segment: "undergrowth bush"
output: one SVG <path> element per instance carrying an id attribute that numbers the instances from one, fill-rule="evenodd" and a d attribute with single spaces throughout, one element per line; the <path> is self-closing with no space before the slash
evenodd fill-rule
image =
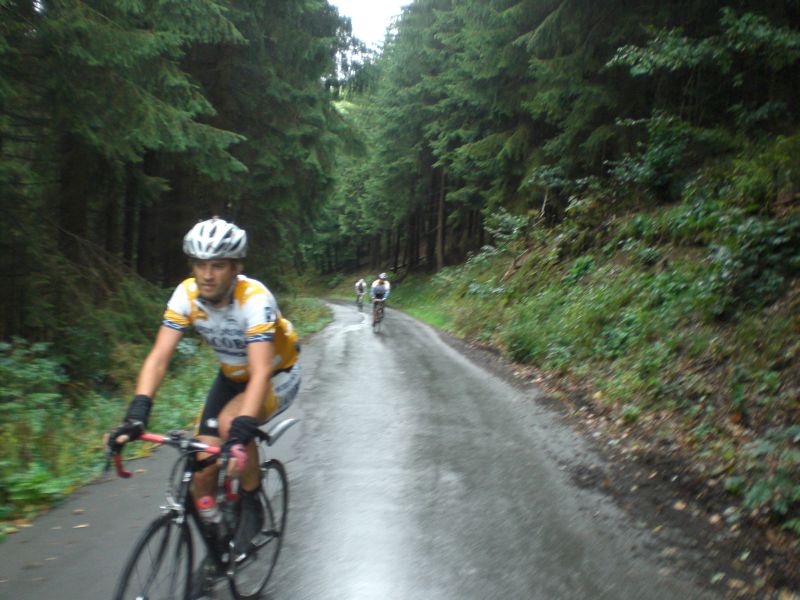
<path id="1" fill-rule="evenodd" d="M 301 337 L 307 334 L 323 328 L 331 319 L 331 310 L 319 299 L 302 296 L 284 296 L 280 301 L 281 310 L 285 317 L 289 319 Z"/>
<path id="2" fill-rule="evenodd" d="M 328 280 L 326 284 L 328 288 L 332 289 L 337 287 L 343 282 L 344 278 L 344 273 L 336 273 L 331 276 Z"/>
<path id="3" fill-rule="evenodd" d="M 117 287 L 101 306 L 84 305 L 72 318 L 58 326 L 53 344 L 53 352 L 60 356 L 72 382 L 93 385 L 104 382 L 112 366 L 112 358 L 117 344 L 150 344 L 159 326 L 169 292 L 158 288 L 136 277 L 122 278 Z"/>
<path id="4" fill-rule="evenodd" d="M 775 515 L 778 519 L 783 521 L 783 526 L 800 535 L 800 424 L 786 427 L 775 427 L 768 430 L 765 434 L 755 441 L 746 445 L 743 450 L 743 472 L 747 470 L 748 475 L 736 475 L 727 479 L 725 483 L 728 490 L 742 495 L 745 507 L 765 510 Z"/>
<path id="5" fill-rule="evenodd" d="M 97 456 L 92 460 L 84 442 L 86 436 L 96 431 L 99 439 L 100 433 L 92 428 L 95 424 L 110 425 L 119 406 L 93 393 L 77 404 L 61 392 L 62 387 L 67 381 L 63 366 L 49 355 L 49 344 L 33 344 L 17 338 L 11 343 L 0 344 L 0 434 L 0 444 L 3 448 L 0 460 L 0 519 L 10 518 L 59 497 L 67 490 L 82 480 L 97 463 Z"/>
<path id="6" fill-rule="evenodd" d="M 780 296 L 785 287 L 788 278 L 795 277 L 800 273 L 800 213 L 781 221 L 751 217 L 746 217 L 732 227 L 732 231 L 723 242 L 715 246 L 711 262 L 711 269 L 706 282 L 714 297 L 709 309 L 715 317 L 727 316 L 740 307 L 760 307 L 773 301 Z"/>
<path id="7" fill-rule="evenodd" d="M 51 356 L 51 345 L 16 339 L 11 343 L 0 344 L 0 442 L 3 449 L 0 460 L 0 521 L 25 516 L 63 497 L 97 473 L 103 460 L 102 436 L 120 421 L 129 400 L 135 374 L 140 364 L 137 359 L 129 359 L 129 368 L 119 371 L 132 378 L 121 393 L 87 391 L 66 395 L 64 391 L 69 382 L 64 364 Z M 175 360 L 159 392 L 150 423 L 153 430 L 168 430 L 187 426 L 192 422 L 216 373 L 215 358 L 194 339 L 183 339 L 178 347 Z"/>

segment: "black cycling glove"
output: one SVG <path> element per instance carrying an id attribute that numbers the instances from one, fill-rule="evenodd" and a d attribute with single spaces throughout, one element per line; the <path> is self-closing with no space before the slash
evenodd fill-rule
<path id="1" fill-rule="evenodd" d="M 121 445 L 116 443 L 116 438 L 122 435 L 127 435 L 130 441 L 138 439 L 145 430 L 149 417 L 152 405 L 152 401 L 150 397 L 139 394 L 134 397 L 129 406 L 124 420 L 121 425 L 111 432 L 109 439 L 109 445 L 113 452 L 119 451 Z"/>
<path id="2" fill-rule="evenodd" d="M 246 445 L 256 437 L 259 426 L 258 420 L 252 416 L 241 415 L 233 419 L 225 446 L 226 448 L 230 448 L 234 444 L 239 444 Z"/>

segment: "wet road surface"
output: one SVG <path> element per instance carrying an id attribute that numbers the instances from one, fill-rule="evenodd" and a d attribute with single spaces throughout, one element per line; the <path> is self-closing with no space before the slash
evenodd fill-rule
<path id="1" fill-rule="evenodd" d="M 441 341 L 435 331 L 400 313 L 388 309 L 382 332 L 373 334 L 366 315 L 349 305 L 332 305 L 336 321 L 306 342 L 302 355 L 303 381 L 300 395 L 288 414 L 303 419 L 276 445 L 275 454 L 286 463 L 290 482 L 290 508 L 286 542 L 265 598 L 290 600 L 509 599 L 698 599 L 715 597 L 692 582 L 692 574 L 658 562 L 659 544 L 629 522 L 604 495 L 572 485 L 563 465 L 600 466 L 600 460 L 549 410 L 536 404 L 536 389 L 521 389 L 499 380 Z M 129 547 L 162 502 L 162 487 L 173 452 L 165 447 L 152 458 L 131 462 L 140 471 L 131 481 L 110 480 L 83 488 L 67 502 L 0 545 L 0 599 L 82 598 L 87 600 L 108 599 Z M 221 586 L 214 598 L 230 598 L 227 589 Z"/>

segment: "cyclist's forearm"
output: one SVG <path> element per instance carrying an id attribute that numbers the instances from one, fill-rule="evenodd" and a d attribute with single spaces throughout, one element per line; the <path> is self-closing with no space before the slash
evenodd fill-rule
<path id="1" fill-rule="evenodd" d="M 159 330 L 153 347 L 143 363 L 137 380 L 136 393 L 148 396 L 152 399 L 159 388 L 167 370 L 173 353 L 182 336 L 181 332 L 162 325 Z"/>
<path id="2" fill-rule="evenodd" d="M 263 412 L 265 404 L 270 388 L 270 379 L 275 357 L 275 351 L 273 342 L 260 342 L 248 344 L 248 363 L 250 374 L 248 382 L 243 394 L 242 415 L 250 416 L 260 420 L 266 417 Z"/>
<path id="3" fill-rule="evenodd" d="M 136 390 L 136 394 L 143 394 L 153 399 L 162 382 L 166 373 L 170 361 L 151 353 L 145 360 L 140 371 L 137 381 Z"/>
<path id="4" fill-rule="evenodd" d="M 266 417 L 263 413 L 265 403 L 270 387 L 270 377 L 268 373 L 251 374 L 251 375 L 243 394 L 242 409 L 241 415 L 252 416 L 260 421 Z"/>

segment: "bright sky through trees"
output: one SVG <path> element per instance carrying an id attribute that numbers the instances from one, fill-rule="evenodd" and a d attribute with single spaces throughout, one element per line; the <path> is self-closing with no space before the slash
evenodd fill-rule
<path id="1" fill-rule="evenodd" d="M 329 0 L 331 4 L 338 8 L 340 15 L 347 16 L 351 18 L 354 35 L 364 42 L 369 48 L 377 48 L 383 43 L 386 30 L 393 17 L 400 15 L 402 11 L 402 7 L 411 4 L 413 0 Z"/>

